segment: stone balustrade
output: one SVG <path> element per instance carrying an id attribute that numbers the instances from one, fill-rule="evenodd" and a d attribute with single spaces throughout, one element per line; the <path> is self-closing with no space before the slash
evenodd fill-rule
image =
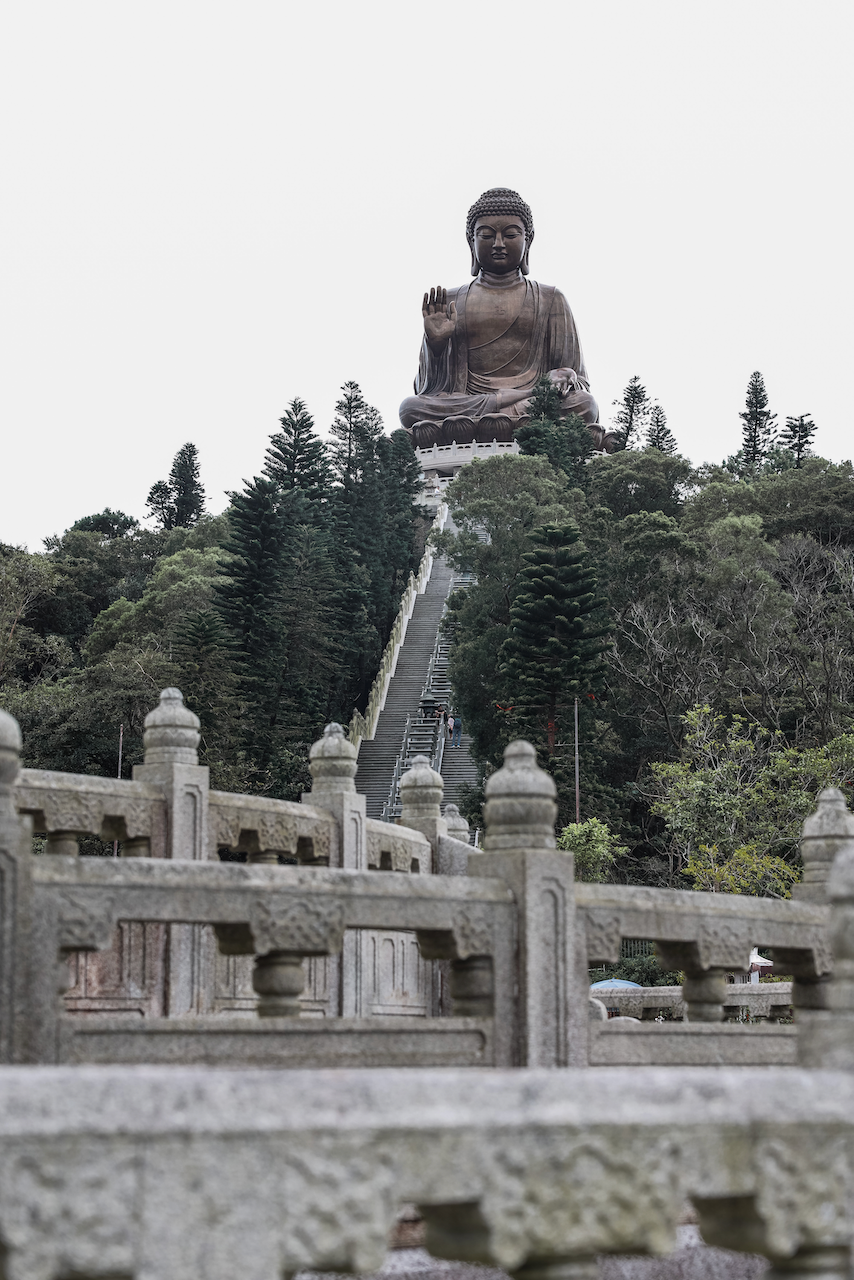
<path id="1" fill-rule="evenodd" d="M 614 885 L 577 884 L 576 900 L 584 915 L 588 961 L 592 965 L 619 961 L 622 939 L 653 940 L 659 961 L 665 969 L 685 971 L 683 994 L 691 1021 L 722 1022 L 728 991 L 726 973 L 747 972 L 752 947 L 768 948 L 780 971 L 794 975 L 793 1003 L 799 1008 L 820 1008 L 821 993 L 832 966 L 828 929 L 828 906 L 818 901 L 787 900 Z"/>
<path id="2" fill-rule="evenodd" d="M 854 1181 L 854 1076 L 844 1071 L 645 1068 L 555 1071 L 236 1071 L 86 1066 L 0 1070 L 0 1229 L 6 1274 L 18 1280 L 111 1277 L 156 1280 L 276 1280 L 303 1270 L 372 1272 L 383 1262 L 388 1232 L 401 1202 L 417 1204 L 427 1223 L 427 1247 L 435 1257 L 498 1264 L 518 1280 L 594 1280 L 597 1255 L 660 1255 L 671 1250 L 686 1200 L 693 1205 L 706 1243 L 766 1255 L 778 1277 L 848 1280 Z"/>
<path id="3" fill-rule="evenodd" d="M 5 855 L 12 893 L 3 897 L 0 978 L 8 1006 L 24 1010 L 0 1029 L 3 1061 L 256 1063 L 262 1065 L 347 1063 L 581 1067 L 591 1063 L 793 1064 L 800 1040 L 790 1026 L 730 1023 L 728 1009 L 741 998 L 723 975 L 746 968 L 751 948 L 763 945 L 793 978 L 791 996 L 801 1028 L 827 1015 L 831 955 L 826 875 L 854 843 L 854 822 L 837 792 L 824 792 L 804 838 L 809 892 L 792 901 L 574 882 L 571 856 L 555 850 L 555 788 L 526 743 L 513 743 L 487 787 L 484 848 L 470 849 L 459 814 L 442 815 L 442 778 L 420 757 L 401 781 L 401 823 L 367 821 L 363 797 L 355 792 L 356 749 L 338 725 L 330 725 L 311 751 L 312 788 L 296 803 L 209 791 L 207 770 L 197 764 L 198 721 L 177 690 L 168 689 L 146 721 L 145 760 L 128 782 L 24 770 L 13 786 L 18 818 Z M 623 939 L 651 939 L 665 967 L 685 970 L 679 1022 L 597 1025 L 587 1019 L 587 966 L 618 960 Z M 87 833 L 120 840 L 122 858 L 79 858 L 76 840 Z M 34 858 L 28 843 L 33 824 L 47 835 L 46 853 Z M 377 975 L 385 964 L 395 989 L 379 991 Z M 17 771 L 17 748 L 8 746 L 7 768 Z M 219 861 L 222 853 L 244 855 L 245 863 Z"/>
<path id="4" fill-rule="evenodd" d="M 609 1016 L 629 1017 L 641 1021 L 654 1021 L 660 1014 L 679 1021 L 688 1020 L 688 1007 L 681 985 L 636 988 L 591 988 L 591 995 L 605 1006 Z M 727 983 L 723 1003 L 724 1022 L 740 1022 L 746 1014 L 750 1023 L 765 1022 L 778 1022 L 792 1017 L 792 982 Z"/>
<path id="5" fill-rule="evenodd" d="M 114 793 L 82 823 L 53 828 L 68 844 L 33 856 L 33 818 L 55 812 L 34 802 L 27 777 L 16 793 L 20 736 L 16 723 L 0 712 L 0 1054 L 5 1065 L 0 1068 L 0 1274 L 15 1280 L 280 1280 L 302 1270 L 374 1272 L 401 1202 L 418 1206 L 433 1256 L 501 1266 L 516 1280 L 594 1280 L 598 1256 L 667 1254 L 688 1201 L 707 1244 L 765 1255 L 772 1280 L 849 1280 L 854 1170 L 854 837 L 836 796 L 822 795 L 809 895 L 792 903 L 573 884 L 572 858 L 553 848 L 554 788 L 526 743 L 513 743 L 487 787 L 485 848 L 476 852 L 449 833 L 434 772 L 420 764 L 404 790 L 404 810 L 418 826 L 369 829 L 352 783 L 356 751 L 335 725 L 311 751 L 313 784 L 302 815 L 242 796 L 222 802 L 247 863 L 221 863 L 210 856 L 211 799 L 192 754 L 193 724 L 174 691 L 167 691 L 147 739 L 141 784 L 156 790 L 168 816 L 163 852 L 154 857 L 155 828 L 133 837 Z M 61 1012 L 62 956 L 110 946 L 122 919 L 169 931 L 200 929 L 254 968 L 256 1018 L 81 1016 Z M 792 968 L 797 1025 L 742 1027 L 709 1019 L 707 1005 L 726 1010 L 730 992 L 685 990 L 686 1023 L 589 1022 L 587 962 L 613 959 L 623 937 L 652 938 L 668 960 L 687 956 L 699 980 L 759 943 Z M 306 957 L 341 955 L 339 978 L 347 978 L 347 937 L 399 929 L 450 970 L 452 1017 L 305 1017 L 299 994 Z M 81 858 L 73 852 L 79 833 L 122 818 L 128 841 L 148 839 L 130 858 Z M 798 1004 L 798 983 L 819 988 L 822 998 Z M 380 1070 L 324 1071 L 319 1066 L 375 1066 Z"/>

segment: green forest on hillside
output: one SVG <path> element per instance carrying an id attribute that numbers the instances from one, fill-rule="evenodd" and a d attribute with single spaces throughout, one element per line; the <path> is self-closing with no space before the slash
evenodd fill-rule
<path id="1" fill-rule="evenodd" d="M 180 449 L 169 480 L 153 484 L 147 504 L 157 528 L 145 528 L 134 518 L 110 509 L 81 519 L 38 554 L 0 545 L 0 701 L 21 723 L 26 766 L 115 776 L 120 725 L 124 726 L 124 777 L 142 758 L 142 722 L 164 686 L 177 685 L 202 722 L 201 762 L 210 765 L 212 786 L 294 799 L 308 783 L 307 752 L 327 721 L 347 721 L 366 698 L 411 569 L 419 562 L 425 529 L 414 500 L 419 488 L 419 469 L 404 431 L 385 436 L 381 419 L 352 382 L 343 387 L 329 443 L 320 441 L 304 403 L 295 399 L 273 434 L 259 473 L 232 494 L 226 512 L 213 518 L 203 514 L 204 496 L 195 446 Z"/>
<path id="2" fill-rule="evenodd" d="M 464 723 L 485 775 L 500 764 L 505 743 L 522 734 L 536 743 L 540 763 L 557 781 L 565 848 L 574 848 L 596 879 L 787 896 L 798 871 L 797 842 L 800 826 L 823 785 L 849 786 L 854 764 L 854 468 L 812 456 L 809 446 L 815 428 L 807 414 L 790 421 L 779 439 L 759 374 L 748 387 L 743 449 L 723 464 L 695 468 L 679 455 L 663 414 L 653 412 L 637 379 L 631 380 L 621 405 L 624 447 L 609 456 L 590 457 L 589 438 L 578 421 L 559 422 L 553 388 L 540 385 L 534 420 L 517 433 L 523 454 L 490 458 L 459 473 L 448 494 L 458 533 L 440 535 L 439 545 L 459 568 L 476 574 L 477 584 L 452 596 L 445 627 L 454 640 L 450 669 Z M 582 830 L 575 827 L 574 698 L 579 702 Z M 473 793 L 468 816 L 477 820 L 481 796 Z"/>
<path id="3" fill-rule="evenodd" d="M 854 468 L 814 456 L 810 415 L 791 418 L 777 431 L 760 374 L 752 375 L 743 414 L 743 447 L 724 463 L 696 468 L 680 455 L 664 414 L 633 377 L 617 407 L 618 452 L 591 457 L 590 433 L 578 419 L 560 420 L 553 387 L 538 387 L 532 420 L 517 433 L 523 453 L 480 461 L 464 469 L 446 491 L 458 532 L 438 535 L 437 547 L 477 581 L 451 598 L 446 620 L 456 701 L 484 777 L 499 764 L 507 741 L 525 735 L 558 784 L 562 838 L 586 878 L 786 896 L 798 872 L 797 834 L 819 788 L 854 780 Z M 364 704 L 410 572 L 420 558 L 430 518 L 418 505 L 420 472 L 405 432 L 388 434 L 354 382 L 343 387 L 329 441 L 320 440 L 305 404 L 296 399 L 284 414 L 254 477 L 230 494 L 225 513 L 206 516 L 196 448 L 183 445 L 168 478 L 151 485 L 148 524 L 109 508 L 81 519 L 38 554 L 0 545 L 0 703 L 21 721 L 28 766 L 115 775 L 119 725 L 125 726 L 124 777 L 142 757 L 142 722 L 163 687 L 176 684 L 202 720 L 201 760 L 212 767 L 212 786 L 294 799 L 308 783 L 307 749 L 328 720 L 346 721 Z M 579 698 L 581 827 L 575 827 L 574 699 Z M 480 792 L 470 794 L 468 817 L 480 826 Z"/>

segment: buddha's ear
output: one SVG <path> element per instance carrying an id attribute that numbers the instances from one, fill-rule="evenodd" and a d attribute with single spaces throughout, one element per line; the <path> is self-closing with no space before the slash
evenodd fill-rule
<path id="1" fill-rule="evenodd" d="M 529 263 L 530 241 L 526 245 L 524 256 L 520 264 L 520 271 L 523 276 L 529 276 Z"/>
<path id="2" fill-rule="evenodd" d="M 471 277 L 477 277 L 480 271 L 480 267 L 476 257 L 473 245 L 471 246 Z"/>

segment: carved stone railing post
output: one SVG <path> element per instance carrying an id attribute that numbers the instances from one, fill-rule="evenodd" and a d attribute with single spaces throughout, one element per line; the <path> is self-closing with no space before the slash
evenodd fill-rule
<path id="1" fill-rule="evenodd" d="M 209 778 L 209 768 L 199 765 L 197 751 L 200 740 L 200 722 L 197 716 L 184 705 L 182 692 L 176 688 L 168 688 L 161 691 L 159 705 L 146 716 L 144 724 L 144 763 L 133 767 L 133 779 L 161 787 L 166 799 L 169 813 L 166 856 L 173 859 L 200 860 L 206 857 Z"/>
<path id="2" fill-rule="evenodd" d="M 813 870 L 834 858 L 824 886 L 830 905 L 830 942 L 833 960 L 833 973 L 824 982 L 812 984 L 815 997 L 808 1005 L 809 984 L 799 984 L 796 968 L 793 995 L 799 1029 L 798 1040 L 799 1060 L 803 1065 L 831 1069 L 854 1070 L 854 819 L 845 806 L 843 794 L 832 788 L 821 793 L 817 811 L 804 824 L 805 859 L 809 859 Z M 799 985 L 806 985 L 806 991 L 799 991 Z"/>
<path id="3" fill-rule="evenodd" d="M 447 828 L 447 835 L 468 845 L 470 832 L 469 823 L 461 814 L 457 805 L 451 803 L 444 806 L 444 817 Z"/>
<path id="4" fill-rule="evenodd" d="M 354 779 L 357 769 L 358 749 L 349 741 L 341 724 L 331 723 L 325 727 L 323 735 L 310 749 L 311 792 L 302 794 L 302 801 L 327 812 L 334 818 L 336 828 L 330 851 L 329 865 L 356 870 L 367 870 L 366 798 L 356 792 Z M 361 977 L 360 970 L 363 958 L 357 933 L 351 930 L 344 938 L 342 954 L 330 956 L 328 963 L 328 1015 L 355 1015 Z"/>
<path id="5" fill-rule="evenodd" d="M 420 831 L 430 842 L 434 866 L 423 870 L 431 871 L 435 868 L 438 848 L 440 838 L 448 834 L 447 822 L 440 812 L 444 789 L 444 783 L 441 775 L 432 769 L 427 755 L 414 756 L 410 769 L 402 777 L 400 783 L 400 794 L 402 807 L 400 825 Z"/>
<path id="6" fill-rule="evenodd" d="M 517 941 L 518 999 L 515 1023 L 515 1061 L 524 1066 L 587 1065 L 588 974 L 584 932 L 576 927 L 572 856 L 557 851 L 553 826 L 557 815 L 556 790 L 552 778 L 537 766 L 534 747 L 518 740 L 505 749 L 504 766 L 487 781 L 485 813 L 486 833 L 482 852 L 473 850 L 468 857 L 468 874 L 476 876 L 498 876 L 508 884 L 518 903 L 519 935 Z"/>
<path id="7" fill-rule="evenodd" d="M 827 902 L 827 881 L 836 855 L 854 839 L 854 815 L 848 810 L 843 792 L 836 788 L 827 788 L 819 794 L 816 810 L 804 821 L 799 849 L 804 865 L 802 881 L 793 887 L 792 896 L 797 899 L 820 902 Z"/>
<path id="8" fill-rule="evenodd" d="M 359 870 L 367 869 L 365 830 L 365 798 L 355 791 L 358 752 L 345 735 L 343 727 L 335 722 L 325 727 L 322 737 L 310 749 L 310 770 L 312 777 L 312 790 L 301 797 L 303 802 L 327 811 L 335 818 L 338 828 L 338 841 L 330 856 L 330 865 Z"/>
<path id="9" fill-rule="evenodd" d="M 28 1012 L 28 978 L 27 949 L 30 937 L 31 915 L 31 885 L 29 866 L 32 855 L 32 818 L 18 816 L 14 801 L 14 786 L 20 768 L 21 736 L 19 726 L 12 716 L 0 709 L 0 1063 L 25 1062 L 29 1058 Z"/>
<path id="10" fill-rule="evenodd" d="M 180 690 L 171 686 L 161 692 L 158 706 L 146 716 L 144 724 L 144 763 L 133 767 L 133 779 L 159 787 L 166 798 L 168 817 L 165 856 L 175 860 L 201 860 L 207 857 L 208 832 L 209 768 L 199 765 L 197 751 L 200 740 L 200 720 L 186 707 Z M 169 926 L 168 957 L 168 991 L 165 1002 L 171 1016 L 204 1011 L 211 1003 L 214 956 L 210 947 L 206 947 L 202 927 L 195 925 L 174 924 Z M 134 844 L 126 852 L 131 856 L 138 855 L 140 848 Z"/>
<path id="11" fill-rule="evenodd" d="M 822 904 L 828 901 L 828 878 L 836 856 L 846 849 L 854 848 L 854 816 L 848 810 L 843 793 L 838 788 L 827 788 L 819 794 L 816 810 L 804 821 L 800 846 L 804 867 L 802 882 L 793 886 L 792 897 Z M 812 1025 L 815 1020 L 822 1020 L 828 1007 L 830 974 L 819 974 L 806 957 L 775 949 L 774 959 L 779 968 L 791 973 L 793 980 L 792 1001 L 799 1026 L 799 1051 L 811 1060 L 823 1038 L 811 1045 Z"/>

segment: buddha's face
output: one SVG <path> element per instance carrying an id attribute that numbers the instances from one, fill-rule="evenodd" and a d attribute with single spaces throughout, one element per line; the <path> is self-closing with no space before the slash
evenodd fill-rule
<path id="1" fill-rule="evenodd" d="M 474 230 L 474 249 L 476 260 L 482 269 L 493 274 L 502 275 L 514 272 L 520 267 L 525 254 L 527 239 L 523 223 L 516 216 L 491 216 L 478 218 Z"/>

